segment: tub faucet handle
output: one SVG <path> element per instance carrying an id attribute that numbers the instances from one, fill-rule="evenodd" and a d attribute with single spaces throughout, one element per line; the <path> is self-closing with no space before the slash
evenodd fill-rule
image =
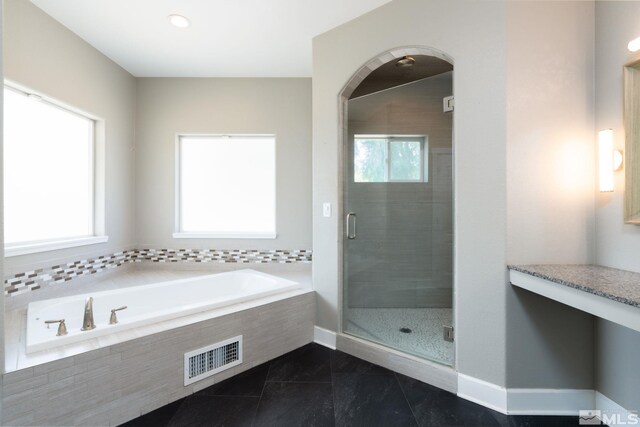
<path id="1" fill-rule="evenodd" d="M 60 319 L 62 320 L 48 320 L 43 323 L 47 324 L 48 329 L 50 324 L 59 323 L 59 325 L 56 336 L 63 336 L 68 334 L 65 323 L 65 319 Z"/>
<path id="2" fill-rule="evenodd" d="M 111 314 L 109 324 L 117 324 L 118 322 L 116 314 L 117 311 L 121 311 L 122 310 L 127 309 L 127 306 L 121 306 L 123 307 L 116 308 L 111 310 Z"/>

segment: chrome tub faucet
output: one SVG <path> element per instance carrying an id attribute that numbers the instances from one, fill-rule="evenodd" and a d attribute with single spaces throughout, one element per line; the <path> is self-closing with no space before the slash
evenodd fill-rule
<path id="1" fill-rule="evenodd" d="M 93 311 L 93 297 L 88 297 L 85 302 L 85 306 L 83 324 L 81 330 L 84 331 L 92 330 L 96 327 L 94 322 Z"/>

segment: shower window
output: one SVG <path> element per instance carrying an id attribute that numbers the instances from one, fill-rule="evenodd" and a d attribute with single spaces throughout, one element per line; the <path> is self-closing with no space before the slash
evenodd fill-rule
<path id="1" fill-rule="evenodd" d="M 425 137 L 360 135 L 356 135 L 354 139 L 354 182 L 368 183 L 383 182 L 428 182 L 427 166 L 428 162 L 426 158 L 428 149 Z"/>

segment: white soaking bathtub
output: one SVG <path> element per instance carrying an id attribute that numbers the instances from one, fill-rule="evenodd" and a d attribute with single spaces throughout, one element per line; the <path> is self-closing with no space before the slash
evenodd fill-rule
<path id="1" fill-rule="evenodd" d="M 28 305 L 27 318 L 26 352 L 31 353 L 54 348 L 114 333 L 248 301 L 302 289 L 300 283 L 249 269 L 240 270 L 108 291 L 98 292 L 33 302 Z M 93 296 L 93 308 L 95 329 L 85 331 L 81 330 L 84 315 L 85 299 Z M 67 335 L 57 336 L 58 324 L 45 325 L 44 321 L 65 319 Z M 111 310 L 127 305 L 125 310 L 117 312 L 118 324 L 109 324 Z"/>

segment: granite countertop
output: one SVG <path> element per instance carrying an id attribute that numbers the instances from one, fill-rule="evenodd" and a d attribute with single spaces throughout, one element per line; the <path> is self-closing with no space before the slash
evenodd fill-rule
<path id="1" fill-rule="evenodd" d="M 640 308 L 640 273 L 633 272 L 595 265 L 509 265 L 509 269 L 534 276 L 546 280 L 593 294 L 625 304 Z"/>

